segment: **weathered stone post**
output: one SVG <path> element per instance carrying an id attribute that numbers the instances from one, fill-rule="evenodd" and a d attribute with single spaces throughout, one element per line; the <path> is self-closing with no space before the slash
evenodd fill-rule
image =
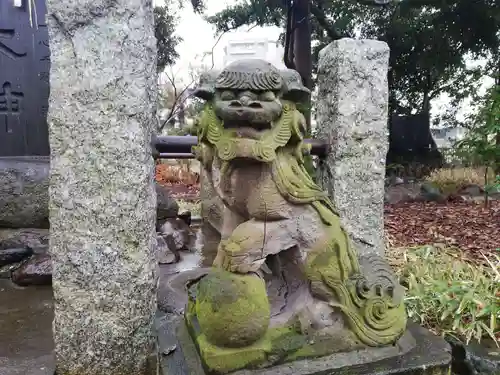
<path id="1" fill-rule="evenodd" d="M 153 349 L 152 325 L 156 308 L 157 275 L 154 248 L 156 244 L 155 230 L 156 198 L 154 183 L 154 168 L 150 143 L 155 118 L 156 100 L 156 43 L 154 35 L 153 7 L 151 0 L 117 0 L 113 1 L 91 0 L 47 0 L 48 22 L 52 57 L 49 121 L 51 157 L 50 198 L 50 247 L 53 263 L 53 284 L 55 303 L 54 333 L 57 375 L 142 375 L 147 373 L 147 359 Z"/>
<path id="2" fill-rule="evenodd" d="M 387 117 L 388 113 L 388 84 L 387 80 L 389 49 L 386 43 L 372 40 L 355 40 L 346 38 L 333 42 L 321 51 L 319 60 L 318 79 L 319 85 L 317 109 L 318 137 L 334 143 L 328 156 L 319 169 L 319 181 L 328 192 L 339 210 L 344 225 L 361 254 L 376 253 L 383 255 L 384 251 L 383 214 L 385 162 L 388 145 Z"/>

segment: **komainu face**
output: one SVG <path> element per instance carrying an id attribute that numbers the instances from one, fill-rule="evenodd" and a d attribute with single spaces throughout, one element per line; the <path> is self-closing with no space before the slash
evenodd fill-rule
<path id="1" fill-rule="evenodd" d="M 278 93 L 270 90 L 265 91 L 226 89 L 222 89 L 215 92 L 214 105 L 215 114 L 223 121 L 224 128 L 229 128 L 250 127 L 258 131 L 263 130 L 270 129 L 273 122 L 280 118 L 282 111 L 282 105 L 279 99 Z"/>
<path id="2" fill-rule="evenodd" d="M 283 110 L 280 99 L 284 86 L 284 82 L 279 70 L 269 63 L 262 60 L 239 60 L 226 67 L 218 76 L 215 83 L 214 107 L 215 113 L 226 129 L 250 128 L 257 132 L 270 129 L 273 123 L 279 119 Z"/>
<path id="3" fill-rule="evenodd" d="M 296 71 L 288 69 L 280 70 L 264 60 L 252 59 L 235 61 L 219 72 L 210 71 L 202 75 L 193 95 L 206 101 L 205 107 L 200 117 L 198 132 L 199 144 L 211 145 L 220 159 L 226 162 L 235 158 L 245 158 L 265 162 L 271 162 L 276 158 L 276 149 L 289 145 L 290 140 L 299 150 L 299 143 L 303 140 L 305 119 L 297 109 L 296 104 L 304 101 L 311 92 L 302 85 L 301 77 Z"/>

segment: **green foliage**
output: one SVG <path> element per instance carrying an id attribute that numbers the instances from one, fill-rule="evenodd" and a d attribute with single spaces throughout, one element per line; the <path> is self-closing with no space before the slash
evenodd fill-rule
<path id="1" fill-rule="evenodd" d="M 409 317 L 439 334 L 449 335 L 467 343 L 472 340 L 480 340 L 486 338 L 490 338 L 496 341 L 495 335 L 499 335 L 500 307 L 498 300 L 500 296 L 500 275 L 498 271 L 500 259 L 490 260 L 487 266 L 476 265 L 454 257 L 446 253 L 445 249 L 439 249 L 431 247 L 424 247 L 417 249 L 413 249 L 406 254 L 407 259 L 402 271 L 403 283 L 407 288 L 406 304 Z"/>
<path id="2" fill-rule="evenodd" d="M 494 180 L 491 182 L 486 184 L 485 187 L 485 192 L 489 194 L 493 193 L 500 192 L 500 175 L 496 175 Z"/>
<path id="3" fill-rule="evenodd" d="M 467 157 L 474 162 L 498 170 L 500 169 L 500 145 L 498 139 L 500 132 L 500 87 L 493 86 L 485 97 L 480 105 L 479 111 L 473 120 L 473 125 L 465 138 L 456 145 L 458 152 Z M 485 185 L 490 184 L 486 180 Z"/>
<path id="4" fill-rule="evenodd" d="M 177 22 L 168 5 L 170 3 L 167 1 L 165 6 L 157 6 L 154 8 L 155 30 L 155 36 L 157 40 L 157 49 L 158 53 L 157 58 L 157 72 L 162 72 L 167 65 L 172 65 L 179 56 L 176 50 L 177 44 L 183 40 L 180 37 L 175 35 L 175 29 L 177 25 Z"/>
<path id="5" fill-rule="evenodd" d="M 197 134 L 197 130 L 195 125 L 191 126 L 186 126 L 182 128 L 170 128 L 167 130 L 167 134 L 173 136 L 184 136 L 189 135 L 196 136 Z"/>
<path id="6" fill-rule="evenodd" d="M 386 7 L 374 7 L 374 1 L 333 0 L 316 0 L 310 2 L 312 18 L 311 23 L 313 46 L 313 65 L 316 66 L 319 51 L 339 36 L 368 38 L 386 41 L 391 49 L 390 63 L 391 69 L 389 77 L 391 110 L 398 113 L 406 114 L 429 110 L 429 101 L 443 93 L 447 93 L 458 102 L 469 95 L 482 72 L 477 69 L 466 69 L 465 60 L 466 55 L 490 57 L 500 49 L 500 0 L 471 1 L 467 0 L 415 0 L 393 1 Z M 286 20 L 286 1 L 278 0 L 243 0 L 206 19 L 220 32 L 231 30 L 244 25 L 273 25 L 285 28 Z"/>

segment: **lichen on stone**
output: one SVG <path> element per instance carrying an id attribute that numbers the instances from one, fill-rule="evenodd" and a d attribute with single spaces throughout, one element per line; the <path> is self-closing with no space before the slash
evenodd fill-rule
<path id="1" fill-rule="evenodd" d="M 270 307 L 267 296 L 264 281 L 255 275 L 238 275 L 219 269 L 214 269 L 199 282 L 196 297 L 196 315 L 201 329 L 207 340 L 215 345 L 223 347 L 240 347 L 249 345 L 261 338 L 265 333 L 268 327 L 270 318 Z"/>

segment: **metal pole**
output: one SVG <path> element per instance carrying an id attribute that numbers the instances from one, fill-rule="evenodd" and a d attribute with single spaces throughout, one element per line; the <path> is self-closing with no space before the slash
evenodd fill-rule
<path id="1" fill-rule="evenodd" d="M 192 147 L 197 145 L 197 136 L 160 136 L 153 139 L 153 144 L 156 150 L 155 154 L 155 158 L 172 159 L 188 159 L 195 158 L 191 151 Z M 327 143 L 322 140 L 314 139 L 305 139 L 304 142 L 312 145 L 311 154 L 316 156 L 323 157 L 327 155 L 329 147 Z"/>

